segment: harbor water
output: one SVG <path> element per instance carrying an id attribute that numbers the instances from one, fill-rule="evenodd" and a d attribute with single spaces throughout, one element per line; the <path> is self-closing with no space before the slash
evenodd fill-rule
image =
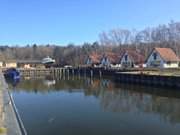
<path id="1" fill-rule="evenodd" d="M 166 89 L 124 84 L 116 84 L 109 78 L 101 79 L 76 76 L 65 78 L 55 78 L 51 77 L 37 78 L 29 78 L 21 79 L 19 83 L 15 82 L 9 84 L 16 105 L 22 120 L 27 131 L 28 135 L 180 135 L 180 91 L 171 89 Z"/>

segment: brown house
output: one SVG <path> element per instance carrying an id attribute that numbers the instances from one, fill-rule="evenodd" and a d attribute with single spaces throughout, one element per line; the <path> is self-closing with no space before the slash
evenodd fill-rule
<path id="1" fill-rule="evenodd" d="M 86 60 L 86 65 L 91 66 L 97 66 L 101 63 L 100 62 L 101 55 L 98 54 L 94 52 L 89 55 L 88 56 Z"/>
<path id="2" fill-rule="evenodd" d="M 121 55 L 122 54 L 111 53 L 113 52 L 107 52 L 106 54 L 105 52 L 101 58 L 100 65 L 103 67 L 120 67 L 120 63 L 119 63 Z"/>

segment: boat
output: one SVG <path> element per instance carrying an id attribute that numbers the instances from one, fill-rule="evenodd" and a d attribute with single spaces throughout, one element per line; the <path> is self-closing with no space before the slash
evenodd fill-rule
<path id="1" fill-rule="evenodd" d="M 11 68 L 7 69 L 4 73 L 4 75 L 6 79 L 10 79 L 15 80 L 20 79 L 20 73 L 17 69 L 13 68 Z"/>
<path id="2" fill-rule="evenodd" d="M 44 64 L 51 64 L 55 63 L 55 60 L 51 58 L 49 56 L 45 58 L 42 60 L 43 65 Z"/>

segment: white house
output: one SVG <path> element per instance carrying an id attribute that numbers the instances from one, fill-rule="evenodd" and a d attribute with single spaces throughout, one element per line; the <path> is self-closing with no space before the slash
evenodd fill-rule
<path id="1" fill-rule="evenodd" d="M 100 66 L 103 67 L 113 67 L 111 68 L 115 67 L 113 68 L 120 67 L 120 63 L 119 62 L 120 56 L 114 53 L 109 53 L 111 52 L 104 54 L 101 59 L 100 62 Z"/>
<path id="2" fill-rule="evenodd" d="M 167 68 L 177 68 L 179 65 L 179 59 L 177 55 L 175 53 L 171 48 L 154 48 L 150 54 L 146 61 L 146 66 L 149 67 Z"/>
<path id="3" fill-rule="evenodd" d="M 142 66 L 143 68 L 143 64 L 145 60 L 143 55 L 134 50 L 126 50 L 123 54 L 120 60 L 120 63 L 122 67 L 127 68 L 139 67 Z"/>

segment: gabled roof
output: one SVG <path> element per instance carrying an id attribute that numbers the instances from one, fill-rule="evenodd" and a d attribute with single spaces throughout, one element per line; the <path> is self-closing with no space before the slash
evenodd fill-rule
<path id="1" fill-rule="evenodd" d="M 175 53 L 171 48 L 163 48 L 155 47 L 151 52 L 147 58 L 146 61 L 146 63 L 154 50 L 158 53 L 159 53 L 160 56 L 164 61 L 169 62 L 175 62 L 179 61 L 179 59 L 177 55 Z"/>
<path id="2" fill-rule="evenodd" d="M 100 63 L 100 58 L 102 57 L 98 54 L 94 52 L 92 53 L 89 55 L 88 54 L 88 59 L 91 59 L 92 63 L 95 64 Z"/>
<path id="3" fill-rule="evenodd" d="M 129 57 L 133 60 L 135 64 L 140 64 L 144 63 L 145 59 L 145 56 L 144 56 L 136 51 L 137 50 L 132 50 L 128 49 L 130 50 L 125 50 L 121 58 L 121 60 L 126 53 L 127 53 Z"/>
<path id="4" fill-rule="evenodd" d="M 160 55 L 163 60 L 168 61 L 179 61 L 179 59 L 177 55 L 175 53 L 171 48 L 155 48 L 152 50 L 156 50 Z"/>
<path id="5" fill-rule="evenodd" d="M 106 54 L 105 52 L 101 59 L 102 61 L 103 58 L 107 58 L 110 62 L 111 63 L 119 63 L 121 56 L 121 54 L 118 54 L 110 52 L 106 52 Z"/>

